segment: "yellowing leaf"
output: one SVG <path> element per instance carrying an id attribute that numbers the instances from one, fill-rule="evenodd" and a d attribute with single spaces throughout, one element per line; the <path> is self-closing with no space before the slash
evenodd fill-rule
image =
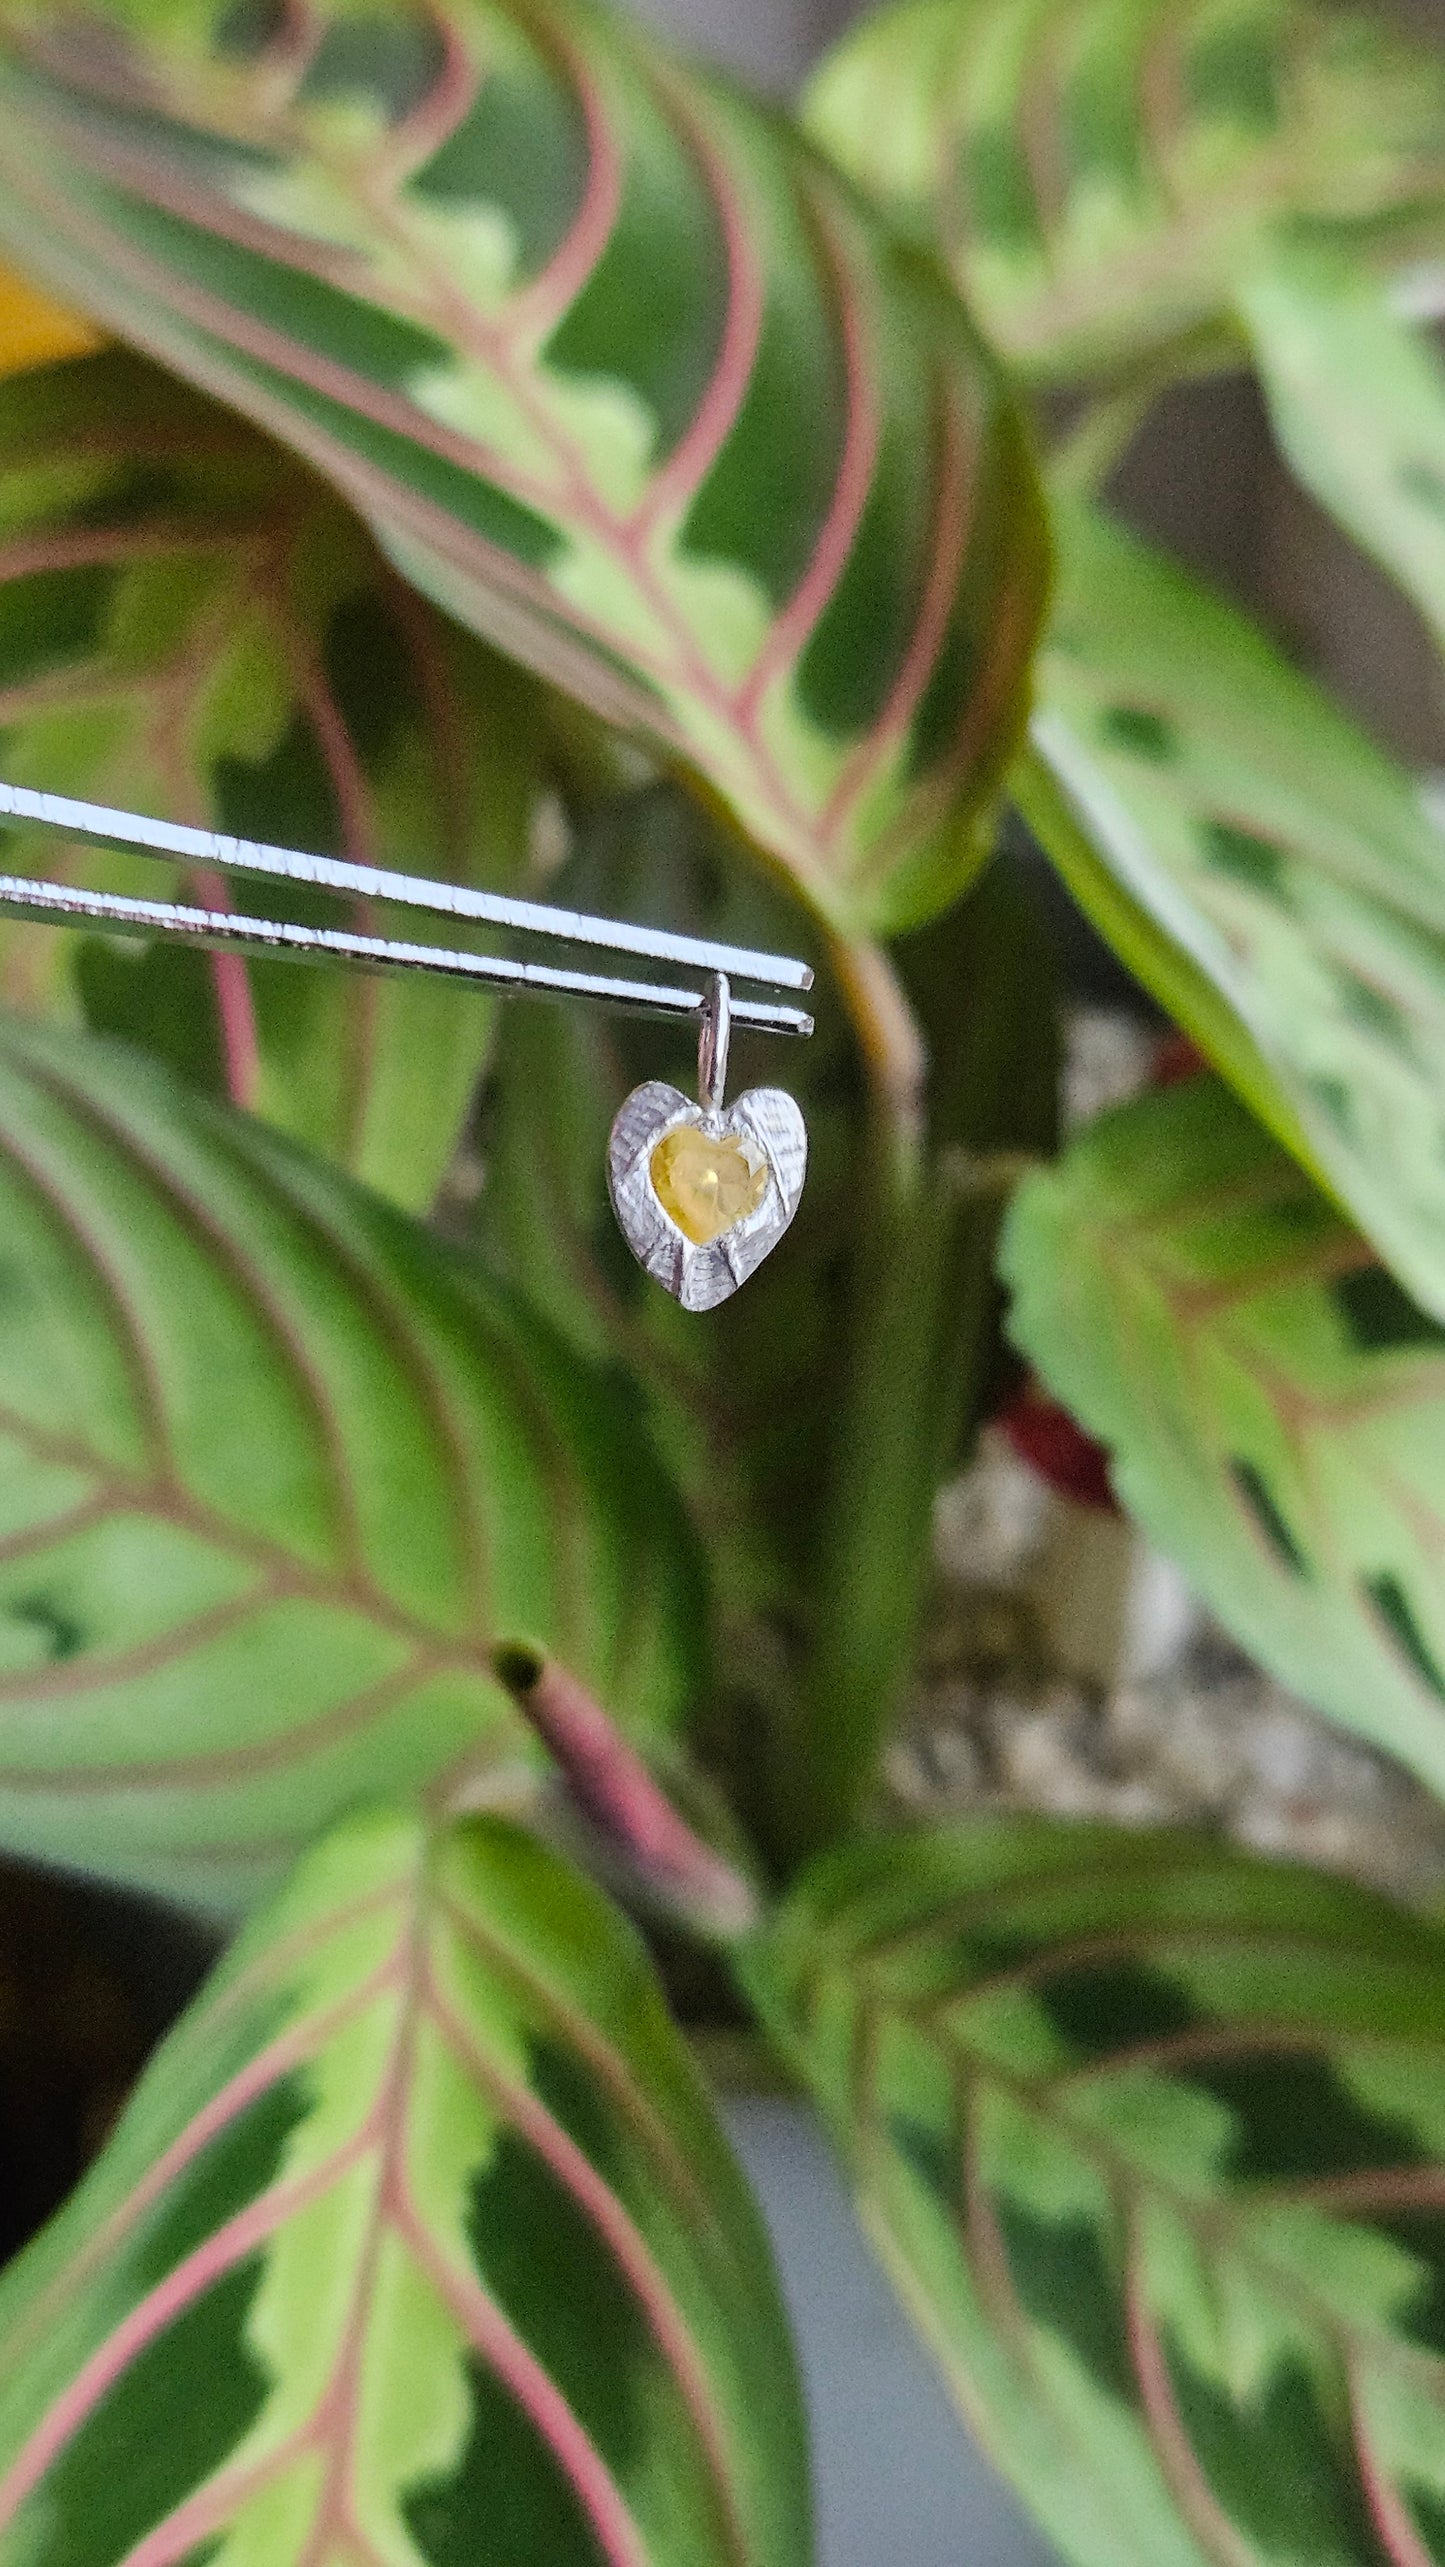
<path id="1" fill-rule="evenodd" d="M 8 266 L 0 265 L 0 378 L 88 353 L 102 345 L 102 334 L 77 313 L 51 301 Z"/>

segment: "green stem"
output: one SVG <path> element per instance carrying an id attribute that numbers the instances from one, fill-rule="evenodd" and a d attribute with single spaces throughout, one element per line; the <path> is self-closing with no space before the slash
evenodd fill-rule
<path id="1" fill-rule="evenodd" d="M 915 1020 L 887 956 L 876 946 L 848 942 L 834 948 L 833 971 L 852 1018 L 869 1083 L 870 1115 L 856 1251 L 851 1350 L 838 1414 L 818 1424 L 829 1457 L 811 1639 L 784 1771 L 774 1779 L 774 1831 L 778 1855 L 790 1863 L 842 1835 L 865 1803 L 914 1662 L 939 1449 L 934 1377 L 939 1308 L 953 1210 L 928 1169 L 924 1144 L 925 1053 Z"/>
<path id="2" fill-rule="evenodd" d="M 1145 357 L 1113 383 L 1089 398 L 1072 426 L 1054 446 L 1047 457 L 1046 478 L 1054 492 L 1083 497 L 1097 496 L 1128 452 L 1158 399 L 1176 384 L 1240 367 L 1246 361 L 1238 332 L 1228 324 L 1209 323 Z"/>
<path id="3" fill-rule="evenodd" d="M 1157 381 L 1146 376 L 1089 402 L 1078 420 L 1051 451 L 1047 461 L 1047 480 L 1053 491 L 1083 498 L 1098 495 L 1133 443 L 1161 387 Z"/>

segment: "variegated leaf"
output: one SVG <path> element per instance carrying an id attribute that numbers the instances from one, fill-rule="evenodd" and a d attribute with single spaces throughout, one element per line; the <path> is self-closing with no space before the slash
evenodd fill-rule
<path id="1" fill-rule="evenodd" d="M 1014 777 L 1021 806 L 1076 894 L 1129 962 L 1295 1152 L 1310 1162 L 1422 1304 L 1445 1316 L 1445 838 L 1423 811 L 1413 785 L 1245 620 L 1102 515 L 1072 507 L 1060 513 L 1062 590 L 1041 671 L 1031 759 Z"/>
<path id="2" fill-rule="evenodd" d="M 361 1818 L 326 1842 L 228 1959 L 154 2061 L 82 2192 L 0 2283 L 0 2562 L 20 2567 L 461 2567 L 807 2567 L 807 2480 L 798 2392 L 761 2226 L 633 1934 L 600 1896 L 524 1835 L 490 1820 L 430 1841 L 414 1822 Z"/>
<path id="3" fill-rule="evenodd" d="M 1016 734 L 1045 575 L 1042 518 L 1020 418 L 956 304 L 772 118 L 576 0 L 274 3 L 126 0 L 70 11 L 13 0 L 0 83 L 0 234 L 28 270 L 302 450 L 351 496 L 411 578 L 496 642 L 697 769 L 834 925 L 896 925 L 947 903 L 977 863 L 976 815 L 997 784 Z"/>
<path id="4" fill-rule="evenodd" d="M 1424 616 L 1438 644 L 1445 646 L 1445 366 L 1428 330 L 1397 316 L 1375 279 L 1311 246 L 1276 251 L 1243 279 L 1236 297 L 1277 436 L 1297 477 L 1398 583 Z"/>
<path id="5" fill-rule="evenodd" d="M 287 845 L 471 881 L 511 882 L 526 862 L 539 726 L 528 683 L 413 594 L 326 490 L 246 426 L 136 358 L 118 350 L 0 382 L 0 771 L 10 780 Z M 51 928 L 0 930 L 0 990 L 12 1006 L 77 1011 L 164 1052 L 202 1084 L 225 1084 L 272 1120 L 417 1210 L 429 1204 L 454 1148 L 493 1024 L 491 1003 L 457 987 L 84 939 Z M 273 884 L 181 877 L 150 859 L 106 857 L 6 824 L 5 868 L 321 921 L 358 924 L 345 904 Z"/>
<path id="6" fill-rule="evenodd" d="M 1076 2567 L 1440 2567 L 1445 2546 L 1445 1935 L 1353 1886 L 1190 1839 L 993 1817 L 956 1830 L 866 1844 L 818 1865 L 750 1965 L 751 1987 L 824 2110 L 855 2175 L 867 2224 L 973 2424 Z"/>
<path id="7" fill-rule="evenodd" d="M 806 115 L 813 134 L 907 228 L 940 247 L 997 345 L 1042 379 L 1105 374 L 1227 325 L 1234 283 L 1269 241 L 1305 229 L 1384 268 L 1445 228 L 1445 71 L 1437 52 L 1406 40 L 1382 16 L 1294 0 L 906 0 L 864 20 L 815 76 Z"/>
<path id="8" fill-rule="evenodd" d="M 1056 1169 L 1028 1179 L 1012 1207 L 1002 1266 L 1015 1295 L 1010 1329 L 1052 1390 L 1110 1452 L 1117 1493 L 1251 1652 L 1334 1718 L 1411 1765 L 1436 1792 L 1445 1792 L 1445 1596 L 1438 1567 L 1445 1536 L 1445 1328 L 1419 1309 L 1291 1160 L 1214 1080 L 1204 1078 L 1145 1097 L 1085 1130 Z"/>
<path id="9" fill-rule="evenodd" d="M 695 1686 L 701 1616 L 692 1554 L 629 1404 L 512 1300 L 389 1207 L 250 1121 L 191 1096 L 120 1048 L 0 1024 L 0 1846 L 221 1908 L 250 1898 L 340 1810 L 379 1792 L 398 1800 L 456 1776 L 479 1798 L 528 1795 L 539 1761 L 491 1668 L 494 1642 L 518 1637 L 556 1651 L 634 1731 L 657 1734 Z"/>

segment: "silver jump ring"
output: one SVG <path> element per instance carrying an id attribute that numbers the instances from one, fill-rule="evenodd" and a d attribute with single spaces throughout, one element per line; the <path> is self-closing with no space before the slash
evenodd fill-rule
<path id="1" fill-rule="evenodd" d="M 699 1101 L 711 1115 L 720 1112 L 724 1101 L 730 1045 L 731 1021 L 731 1003 L 729 982 L 727 976 L 717 971 L 710 977 L 703 1002 L 699 1039 L 698 1072 Z"/>

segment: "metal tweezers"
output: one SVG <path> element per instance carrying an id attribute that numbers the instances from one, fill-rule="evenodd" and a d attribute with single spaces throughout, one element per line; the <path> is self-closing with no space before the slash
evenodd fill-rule
<path id="1" fill-rule="evenodd" d="M 814 975 L 803 961 L 335 859 L 286 849 L 0 783 L 0 815 L 79 839 L 229 873 L 269 876 L 321 890 L 479 924 L 528 939 L 628 956 L 709 976 L 698 989 L 561 967 L 550 963 L 263 918 L 178 902 L 137 898 L 21 876 L 0 875 L 0 913 L 31 920 L 182 940 L 205 946 L 345 963 L 369 972 L 428 972 L 489 990 L 592 1001 L 659 1018 L 702 1020 L 716 974 L 765 989 L 807 991 Z M 733 996 L 733 1022 L 771 1033 L 806 1036 L 814 1029 L 809 1014 L 776 1000 Z"/>

